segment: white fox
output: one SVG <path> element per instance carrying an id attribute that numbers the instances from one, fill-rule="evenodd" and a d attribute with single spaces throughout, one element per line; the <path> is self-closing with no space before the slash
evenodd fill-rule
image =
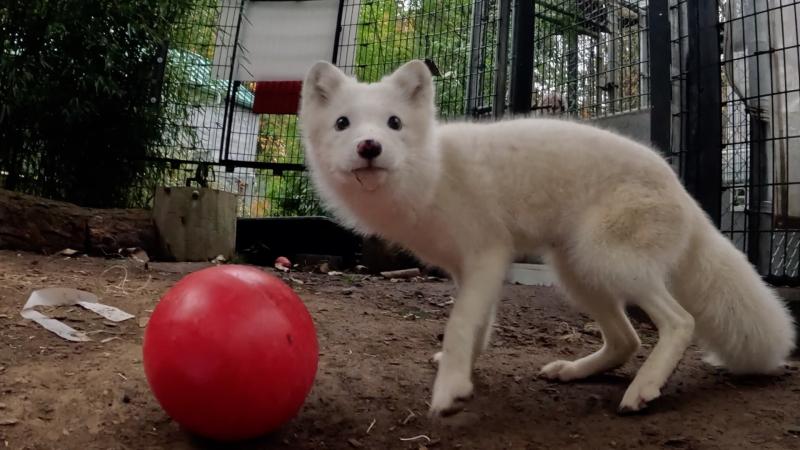
<path id="1" fill-rule="evenodd" d="M 619 409 L 623 412 L 639 411 L 657 397 L 695 335 L 713 360 L 735 373 L 769 373 L 778 371 L 795 346 L 795 325 L 783 302 L 763 282 L 744 256 L 717 230 L 682 185 L 670 166 L 654 151 L 624 137 L 582 124 L 550 119 L 520 119 L 488 123 L 437 123 L 432 76 L 423 61 L 410 61 L 377 83 L 362 84 L 328 63 L 318 62 L 309 71 L 303 85 L 300 118 L 308 166 L 318 194 L 341 222 L 362 233 L 378 235 L 407 248 L 425 262 L 446 270 L 455 280 L 459 293 L 446 327 L 431 399 L 430 415 L 442 416 L 458 412 L 473 392 L 471 373 L 475 359 L 488 343 L 506 271 L 516 256 L 540 253 L 548 259 L 569 299 L 598 322 L 605 344 L 596 352 L 573 361 L 555 360 L 540 369 L 545 378 L 566 381 L 584 378 L 625 364 L 640 347 L 640 341 L 623 309 L 626 302 L 641 306 L 658 328 L 659 340 L 622 397 Z"/>

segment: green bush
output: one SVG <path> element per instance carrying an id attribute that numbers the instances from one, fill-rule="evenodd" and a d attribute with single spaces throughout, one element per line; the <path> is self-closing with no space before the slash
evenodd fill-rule
<path id="1" fill-rule="evenodd" d="M 5 187 L 95 207 L 123 206 L 141 201 L 133 197 L 143 195 L 142 187 L 153 174 L 142 159 L 170 135 L 164 113 L 181 114 L 161 107 L 160 74 L 156 60 L 166 47 L 175 24 L 185 18 L 196 0 L 32 0 L 4 2 L 0 9 L 0 181 Z"/>

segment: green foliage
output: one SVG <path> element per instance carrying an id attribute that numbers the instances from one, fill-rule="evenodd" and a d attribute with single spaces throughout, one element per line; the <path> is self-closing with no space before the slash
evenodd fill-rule
<path id="1" fill-rule="evenodd" d="M 354 74 L 362 81 L 376 81 L 410 59 L 431 59 L 439 67 L 441 75 L 437 80 L 437 101 L 440 113 L 444 117 L 462 116 L 465 112 L 465 99 L 471 32 L 473 1 L 469 0 L 413 0 L 404 3 L 391 0 L 373 0 L 361 4 L 356 40 L 357 48 Z"/>
<path id="2" fill-rule="evenodd" d="M 0 170 L 7 172 L 3 187 L 32 192 L 49 197 L 97 207 L 121 206 L 136 202 L 142 190 L 133 188 L 155 175 L 142 160 L 165 135 L 164 109 L 160 108 L 159 76 L 155 60 L 169 40 L 174 24 L 183 21 L 196 0 L 32 0 L 25 2 L 5 2 L 0 8 L 0 99 Z"/>
<path id="3" fill-rule="evenodd" d="M 277 174 L 272 171 L 264 171 L 257 173 L 260 180 L 259 186 L 262 190 L 259 195 L 266 199 L 263 203 L 258 203 L 252 208 L 251 215 L 293 216 L 325 215 L 325 213 L 318 201 L 306 173 L 299 173 L 292 171 Z M 258 160 L 263 162 L 282 163 L 303 163 L 304 159 L 297 122 L 297 117 L 292 115 L 263 115 L 261 119 L 260 134 L 258 144 Z"/>

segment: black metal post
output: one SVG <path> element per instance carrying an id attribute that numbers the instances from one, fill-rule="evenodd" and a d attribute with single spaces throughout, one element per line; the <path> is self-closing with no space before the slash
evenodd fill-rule
<path id="1" fill-rule="evenodd" d="M 496 64 L 496 74 L 494 90 L 494 102 L 492 110 L 495 118 L 501 118 L 505 112 L 506 102 L 507 72 L 508 50 L 508 45 L 510 21 L 511 0 L 499 0 L 498 12 L 497 53 L 495 58 Z"/>
<path id="2" fill-rule="evenodd" d="M 238 11 L 238 18 L 234 38 L 229 70 L 228 83 L 226 87 L 226 94 L 222 133 L 219 158 L 220 162 L 229 160 L 229 148 L 232 129 L 233 111 L 235 107 L 236 94 L 240 83 L 238 79 L 234 85 L 234 79 L 237 74 L 237 50 L 239 43 L 239 36 L 241 29 L 244 12 L 245 0 L 241 0 Z"/>
<path id="3" fill-rule="evenodd" d="M 668 5 L 668 1 L 654 1 L 649 4 L 647 13 L 648 27 L 649 57 L 650 97 L 651 144 L 664 155 L 670 152 L 671 98 L 672 89 L 670 77 L 670 65 L 671 61 L 670 46 L 670 29 Z"/>
<path id="4" fill-rule="evenodd" d="M 228 127 L 225 136 L 224 159 L 222 160 L 226 162 L 230 161 L 230 148 L 233 126 L 235 119 L 236 98 L 238 94 L 238 91 L 241 85 L 241 81 L 235 80 L 229 94 L 230 96 L 229 102 L 230 106 L 226 111 L 228 115 L 225 120 Z M 226 167 L 226 172 L 234 172 L 234 167 L 229 164 Z"/>
<path id="5" fill-rule="evenodd" d="M 338 55 L 342 29 L 342 18 L 345 0 L 340 0 L 338 6 L 337 16 L 337 20 L 334 38 L 333 46 L 331 64 L 338 64 Z"/>
<path id="6" fill-rule="evenodd" d="M 477 117 L 479 108 L 481 107 L 480 100 L 482 92 L 482 70 L 484 63 L 484 55 L 482 42 L 484 31 L 484 10 L 488 5 L 488 1 L 484 0 L 476 0 L 472 7 L 472 29 L 470 43 L 470 56 L 467 85 L 466 98 L 466 115 L 469 116 Z"/>
<path id="7" fill-rule="evenodd" d="M 164 41 L 157 46 L 155 50 L 155 54 L 153 58 L 153 65 L 151 71 L 151 77 L 150 84 L 151 86 L 149 102 L 151 106 L 155 106 L 160 105 L 162 92 L 163 87 L 169 46 L 168 42 Z"/>
<path id="8" fill-rule="evenodd" d="M 747 255 L 750 262 L 760 270 L 764 267 L 761 252 L 762 202 L 767 196 L 767 187 L 765 183 L 767 173 L 766 152 L 765 145 L 768 134 L 768 124 L 756 114 L 750 114 L 750 152 L 748 202 L 746 211 L 747 215 Z"/>
<path id="9" fill-rule="evenodd" d="M 567 54 L 567 70 L 568 76 L 566 109 L 569 114 L 578 116 L 579 112 L 578 103 L 578 83 L 579 73 L 578 69 L 579 63 L 578 36 L 578 31 L 573 29 L 566 32 L 566 38 L 568 51 Z"/>
<path id="10" fill-rule="evenodd" d="M 720 36 L 718 30 L 717 0 L 692 0 L 687 2 L 688 34 L 688 49 L 686 82 L 687 90 L 686 163 L 684 167 L 684 179 L 688 189 L 717 226 L 719 226 L 721 217 L 722 154 L 721 84 L 720 61 Z"/>
<path id="11" fill-rule="evenodd" d="M 533 51 L 534 43 L 534 14 L 535 0 L 515 0 L 512 51 L 514 57 L 511 76 L 510 97 L 510 111 L 515 114 L 529 114 L 532 106 L 532 97 L 534 57 Z"/>

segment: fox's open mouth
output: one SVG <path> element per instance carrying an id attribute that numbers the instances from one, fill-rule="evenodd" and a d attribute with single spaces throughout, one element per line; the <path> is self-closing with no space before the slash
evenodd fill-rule
<path id="1" fill-rule="evenodd" d="M 353 170 L 352 172 L 362 188 L 370 192 L 374 191 L 383 184 L 386 179 L 388 173 L 387 169 L 371 166 Z"/>

